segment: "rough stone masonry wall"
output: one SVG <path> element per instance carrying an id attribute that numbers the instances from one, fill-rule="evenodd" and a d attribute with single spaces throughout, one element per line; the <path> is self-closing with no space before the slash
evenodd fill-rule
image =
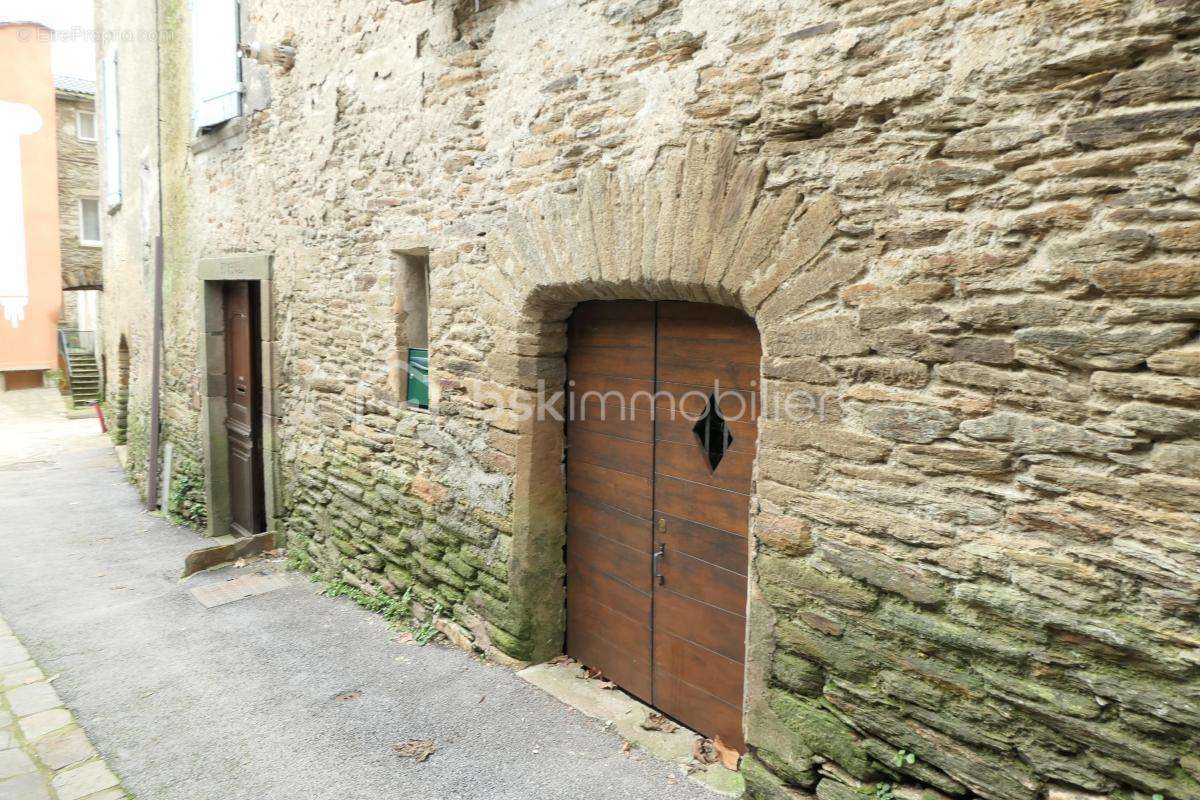
<path id="1" fill-rule="evenodd" d="M 64 288 L 97 287 L 101 285 L 102 250 L 96 246 L 85 246 L 80 243 L 80 216 L 79 199 L 84 198 L 99 198 L 99 178 L 97 166 L 97 142 L 80 141 L 77 134 L 77 111 L 95 112 L 92 98 L 68 97 L 59 94 L 56 99 L 58 132 L 57 137 L 61 268 Z"/>
<path id="2" fill-rule="evenodd" d="M 377 0 L 246 3 L 251 39 L 295 38 L 296 69 L 271 76 L 272 104 L 223 141 L 191 155 L 186 251 L 194 256 L 263 251 L 275 254 L 274 362 L 285 530 L 297 560 L 370 591 L 412 592 L 426 609 L 440 603 L 454 638 L 519 660 L 543 654 L 511 576 L 521 549 L 522 427 L 488 420 L 480 387 L 510 387 L 523 357 L 561 354 L 561 316 L 539 330 L 507 329 L 484 311 L 494 235 L 546 197 L 577 203 L 574 220 L 600 220 L 621 201 L 580 195 L 580 170 L 618 168 L 625 181 L 663 172 L 695 134 L 729 131 L 749 168 L 745 192 L 764 226 L 745 230 L 737 254 L 786 239 L 784 227 L 821 241 L 778 295 L 798 309 L 764 322 L 765 376 L 782 387 L 808 387 L 840 397 L 825 425 L 765 424 L 758 462 L 746 775 L 754 797 L 851 798 L 862 784 L 895 783 L 897 795 L 1027 800 L 1088 795 L 1200 799 L 1200 520 L 1200 369 L 1194 331 L 1200 318 L 1199 9 L 1185 0 L 730 2 L 491 2 L 399 4 Z M 396 247 L 430 247 L 436 416 L 396 405 Z M 168 319 L 172 342 L 195 337 L 194 289 L 179 281 Z M 187 417 L 185 366 L 167 405 Z M 613 288 L 581 268 L 578 296 Z M 895 767 L 900 749 L 916 761 Z"/>

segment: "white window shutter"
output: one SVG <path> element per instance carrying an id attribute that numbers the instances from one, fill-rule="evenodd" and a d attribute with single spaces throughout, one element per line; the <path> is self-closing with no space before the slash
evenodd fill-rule
<path id="1" fill-rule="evenodd" d="M 106 206 L 111 210 L 120 205 L 122 198 L 120 133 L 118 75 L 117 51 L 111 51 L 102 63 L 104 157 L 104 186 Z"/>
<path id="2" fill-rule="evenodd" d="M 241 61 L 239 51 L 239 5 L 237 0 L 192 0 L 192 42 L 193 126 L 196 131 L 204 129 L 241 115 L 242 88 L 241 81 Z"/>

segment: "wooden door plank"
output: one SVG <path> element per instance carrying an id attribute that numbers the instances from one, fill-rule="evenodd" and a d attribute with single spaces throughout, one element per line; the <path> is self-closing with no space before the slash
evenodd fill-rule
<path id="1" fill-rule="evenodd" d="M 702 484 L 671 477 L 661 474 L 656 476 L 654 483 L 654 506 L 657 511 L 728 531 L 744 537 L 748 535 L 748 496 Z"/>
<path id="2" fill-rule="evenodd" d="M 568 524 L 571 530 L 592 531 L 644 555 L 648 555 L 652 549 L 651 527 L 648 519 L 631 513 L 584 493 L 576 493 L 568 509 Z"/>
<path id="3" fill-rule="evenodd" d="M 741 364 L 729 363 L 712 365 L 678 361 L 662 357 L 657 364 L 657 375 L 663 381 L 688 385 L 701 390 L 706 394 L 716 386 L 723 390 L 736 389 L 752 391 L 758 388 L 760 377 L 760 368 L 758 364 Z"/>
<path id="4" fill-rule="evenodd" d="M 635 620 L 620 613 L 585 593 L 569 593 L 567 613 L 568 620 L 567 653 L 585 665 L 601 671 L 614 682 L 639 696 L 650 696 L 650 670 L 651 638 L 649 625 L 644 621 Z"/>
<path id="5" fill-rule="evenodd" d="M 683 681 L 659 668 L 657 664 L 653 674 L 655 703 L 659 708 L 670 709 L 670 714 L 688 726 L 711 738 L 719 737 L 727 746 L 744 752 L 746 748 L 742 731 L 742 710 L 740 706 L 733 706 Z"/>
<path id="6" fill-rule="evenodd" d="M 747 537 L 660 512 L 655 517 L 665 521 L 664 530 L 656 534 L 658 543 L 667 545 L 669 552 L 682 552 L 734 573 L 746 575 L 748 571 L 749 552 Z"/>
<path id="7" fill-rule="evenodd" d="M 572 528 L 572 535 L 568 543 L 567 552 L 570 563 L 578 567 L 609 575 L 640 591 L 650 592 L 651 570 L 650 553 L 629 547 L 585 527 Z M 645 537 L 649 544 L 649 531 Z"/>
<path id="8" fill-rule="evenodd" d="M 572 425 L 567 437 L 568 459 L 579 461 L 636 476 L 647 476 L 651 474 L 653 458 L 653 445 L 649 442 L 641 442 L 596 432 L 594 429 L 584 429 Z"/>
<path id="9" fill-rule="evenodd" d="M 654 662 L 655 668 L 701 689 L 734 707 L 740 707 L 742 702 L 744 678 L 744 666 L 741 662 L 732 660 L 657 628 L 654 632 Z"/>
<path id="10" fill-rule="evenodd" d="M 577 593 L 581 596 L 605 604 L 617 612 L 634 620 L 650 620 L 652 598 L 649 592 L 638 591 L 614 577 L 593 569 L 589 569 L 587 564 L 575 564 L 568 556 L 568 568 L 567 579 L 571 583 L 573 596 Z"/>
<path id="11" fill-rule="evenodd" d="M 654 594 L 654 620 L 655 630 L 661 630 L 714 651 L 731 660 L 742 662 L 744 658 L 745 615 L 731 613 L 675 592 L 668 586 L 656 586 Z"/>
<path id="12" fill-rule="evenodd" d="M 677 443 L 660 440 L 655 449 L 655 476 L 668 476 L 747 495 L 751 492 L 754 455 L 743 450 L 726 452 L 715 469 L 711 465 L 701 444 L 696 441 Z"/>
<path id="13" fill-rule="evenodd" d="M 649 520 L 652 515 L 652 479 L 650 475 L 635 475 L 583 462 L 577 459 L 570 459 L 567 465 L 567 481 L 569 500 L 578 494 L 596 499 L 624 512 Z"/>
<path id="14" fill-rule="evenodd" d="M 569 353 L 567 359 L 568 371 L 572 376 L 594 375 L 643 380 L 652 380 L 654 375 L 654 366 L 653 351 L 651 347 L 640 348 L 618 347 L 581 347 Z"/>
<path id="15" fill-rule="evenodd" d="M 746 612 L 747 596 L 747 575 L 726 570 L 668 546 L 660 559 L 659 573 L 662 577 L 661 584 L 681 594 L 736 615 L 744 616 Z"/>

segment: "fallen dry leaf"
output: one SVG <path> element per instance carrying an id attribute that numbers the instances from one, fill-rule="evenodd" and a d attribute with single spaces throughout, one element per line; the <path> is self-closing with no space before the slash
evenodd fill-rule
<path id="1" fill-rule="evenodd" d="M 628 741 L 624 741 L 622 744 L 621 750 L 624 754 L 630 752 L 632 744 Z"/>
<path id="2" fill-rule="evenodd" d="M 613 682 L 605 680 L 601 682 L 599 688 L 602 690 L 614 690 L 618 687 Z"/>
<path id="3" fill-rule="evenodd" d="M 563 654 L 550 659 L 547 663 L 551 665 L 566 665 L 571 663 L 574 661 L 569 655 Z"/>
<path id="4" fill-rule="evenodd" d="M 587 678 L 592 679 L 604 680 L 604 676 L 600 670 L 590 667 L 585 667 L 585 674 Z"/>
<path id="5" fill-rule="evenodd" d="M 713 746 L 719 756 L 720 761 L 725 768 L 735 772 L 738 768 L 741 755 L 736 749 L 727 747 L 718 735 L 713 741 Z"/>
<path id="6" fill-rule="evenodd" d="M 678 726 L 661 714 L 657 713 L 651 713 L 640 723 L 640 727 L 646 730 L 668 733 L 675 731 Z"/>
<path id="7" fill-rule="evenodd" d="M 245 558 L 238 558 L 234 564 L 235 568 L 240 568 L 245 566 L 246 562 Z"/>
<path id="8" fill-rule="evenodd" d="M 697 736 L 693 744 L 693 759 L 701 764 L 711 764 L 716 762 L 720 758 L 711 740 L 701 736 Z"/>
<path id="9" fill-rule="evenodd" d="M 397 642 L 403 644 L 416 644 L 413 635 L 409 632 L 406 631 L 399 634 L 396 639 Z"/>
<path id="10" fill-rule="evenodd" d="M 435 752 L 436 748 L 433 741 L 429 740 L 410 739 L 404 742 L 393 745 L 393 750 L 402 757 L 411 758 L 415 759 L 419 763 L 425 761 Z"/>

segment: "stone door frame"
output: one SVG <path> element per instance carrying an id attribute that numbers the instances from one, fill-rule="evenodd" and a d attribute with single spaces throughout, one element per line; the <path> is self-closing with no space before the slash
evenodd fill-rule
<path id="1" fill-rule="evenodd" d="M 866 353 L 856 319 L 831 309 L 830 297 L 865 271 L 867 254 L 838 250 L 840 208 L 829 194 L 804 196 L 791 186 L 768 188 L 766 159 L 739 154 L 734 134 L 698 135 L 661 150 L 648 168 L 614 170 L 598 164 L 579 175 L 573 192 L 543 190 L 523 194 L 487 239 L 487 261 L 475 275 L 480 291 L 480 312 L 494 334 L 487 379 L 467 388 L 472 401 L 497 406 L 498 429 L 516 432 L 513 478 L 511 554 L 508 561 L 511 610 L 529 641 L 528 659 L 538 663 L 561 653 L 565 629 L 564 546 L 566 533 L 566 494 L 562 464 L 564 428 L 562 420 L 512 415 L 505 408 L 537 406 L 539 390 L 565 385 L 566 321 L 579 301 L 598 299 L 680 300 L 728 305 L 754 319 L 763 345 L 762 379 L 766 388 L 778 381 L 800 388 L 806 385 L 773 366 L 773 359 Z M 747 741 L 754 746 L 770 741 L 781 724 L 766 704 L 766 688 L 774 647 L 774 612 L 758 588 L 753 554 L 760 527 L 773 514 L 787 513 L 788 491 L 763 470 L 797 439 L 846 436 L 836 422 L 817 430 L 768 417 L 759 429 L 751 513 L 744 718 Z"/>
<path id="2" fill-rule="evenodd" d="M 205 366 L 201 378 L 202 412 L 205 482 L 205 499 L 207 510 L 207 536 L 233 535 L 230 520 L 228 451 L 229 445 L 224 423 L 226 411 L 226 383 L 223 282 L 241 280 L 258 282 L 259 287 L 261 351 L 262 447 L 264 514 L 268 533 L 277 531 L 278 496 L 277 463 L 278 445 L 276 439 L 278 423 L 277 372 L 275 355 L 277 350 L 276 333 L 273 316 L 272 287 L 273 257 L 265 252 L 205 258 L 199 259 L 197 273 L 201 283 L 200 300 L 201 328 L 200 357 Z"/>

